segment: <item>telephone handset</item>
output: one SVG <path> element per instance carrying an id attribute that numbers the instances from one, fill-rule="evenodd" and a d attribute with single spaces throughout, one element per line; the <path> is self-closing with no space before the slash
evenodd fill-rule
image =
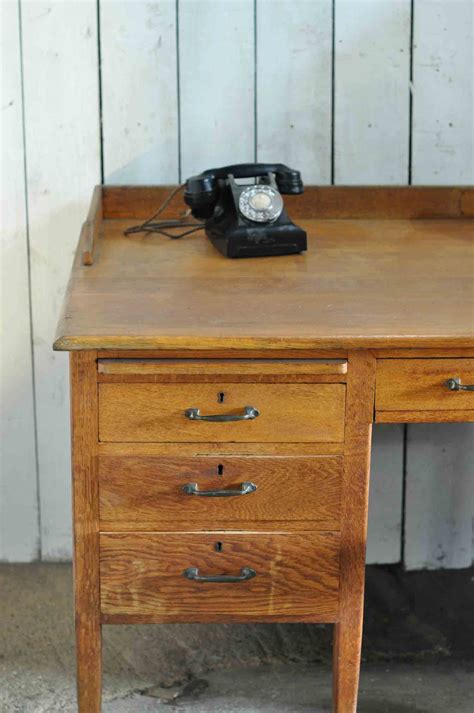
<path id="1" fill-rule="evenodd" d="M 187 180 L 185 189 L 184 198 L 194 217 L 205 221 L 205 232 L 216 248 L 227 257 L 249 257 L 290 254 L 302 252 L 307 248 L 306 233 L 290 220 L 286 212 L 281 194 L 300 194 L 304 191 L 300 173 L 282 164 L 238 164 L 208 170 Z M 238 184 L 236 180 L 254 178 L 253 184 Z"/>

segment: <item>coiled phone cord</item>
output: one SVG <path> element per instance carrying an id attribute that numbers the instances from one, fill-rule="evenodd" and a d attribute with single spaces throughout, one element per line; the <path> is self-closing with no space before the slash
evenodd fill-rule
<path id="1" fill-rule="evenodd" d="M 178 239 L 203 229 L 206 223 L 186 221 L 190 211 L 186 212 L 183 218 L 175 220 L 167 220 L 155 222 L 155 220 L 166 208 L 177 194 L 184 189 L 185 184 L 181 184 L 170 192 L 156 212 L 141 224 L 128 228 L 123 232 L 126 236 L 139 233 L 154 233 L 161 234 L 171 239 Z M 167 229 L 177 229 L 184 227 L 190 229 L 179 233 L 173 232 L 168 232 Z"/>

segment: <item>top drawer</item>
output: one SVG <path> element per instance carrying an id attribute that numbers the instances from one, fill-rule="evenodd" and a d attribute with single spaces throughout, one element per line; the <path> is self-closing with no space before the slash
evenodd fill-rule
<path id="1" fill-rule="evenodd" d="M 307 383 L 303 384 L 283 383 L 214 383 L 99 383 L 99 440 L 107 442 L 278 442 L 282 443 L 315 442 L 343 442 L 344 436 L 345 385 L 337 383 Z M 247 414 L 254 417 L 240 420 L 247 408 Z M 221 420 L 223 415 L 237 420 Z"/>
<path id="2" fill-rule="evenodd" d="M 474 358 L 443 358 L 421 359 L 411 359 L 381 359 L 377 361 L 376 416 L 377 421 L 415 420 L 420 421 L 442 421 L 472 420 L 474 416 L 474 391 L 462 387 L 474 385 Z M 418 414 L 411 419 L 408 412 Z"/>
<path id="3" fill-rule="evenodd" d="M 124 358 L 106 359 L 98 359 L 98 381 L 109 383 L 124 382 L 203 382 L 240 383 L 251 382 L 281 383 L 342 382 L 346 381 L 347 359 L 294 358 L 290 359 L 243 359 L 183 358 L 179 359 L 159 358 Z"/>

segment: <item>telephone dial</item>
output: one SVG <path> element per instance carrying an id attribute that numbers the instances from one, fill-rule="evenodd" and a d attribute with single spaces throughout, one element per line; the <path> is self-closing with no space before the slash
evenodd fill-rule
<path id="1" fill-rule="evenodd" d="M 304 189 L 300 173 L 282 164 L 256 164 L 231 165 L 207 170 L 186 180 L 184 199 L 194 217 L 205 221 L 206 234 L 216 248 L 224 255 L 231 258 L 265 256 L 299 253 L 307 249 L 306 232 L 289 220 L 281 194 L 302 194 Z M 256 179 L 250 184 L 238 184 L 237 179 Z"/>

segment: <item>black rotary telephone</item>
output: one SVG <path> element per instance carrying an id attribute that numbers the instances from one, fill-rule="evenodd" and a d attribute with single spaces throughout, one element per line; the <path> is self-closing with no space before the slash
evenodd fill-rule
<path id="1" fill-rule="evenodd" d="M 214 246 L 224 255 L 231 258 L 281 255 L 301 252 L 307 249 L 306 233 L 290 220 L 285 209 L 281 194 L 300 194 L 304 191 L 300 173 L 282 164 L 240 164 L 206 170 L 201 174 L 189 178 L 186 182 L 184 198 L 194 217 L 205 221 L 205 231 Z M 248 185 L 237 184 L 236 179 L 255 178 L 255 183 Z"/>

